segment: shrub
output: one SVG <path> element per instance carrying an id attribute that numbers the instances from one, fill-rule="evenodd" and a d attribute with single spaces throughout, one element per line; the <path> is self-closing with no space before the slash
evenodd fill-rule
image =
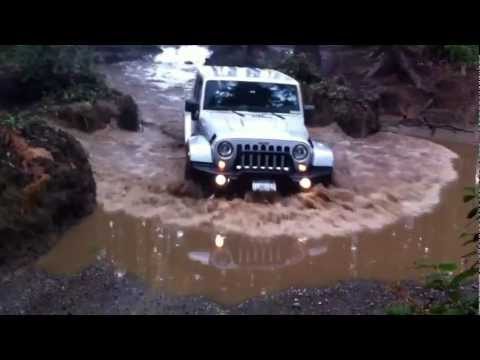
<path id="1" fill-rule="evenodd" d="M 84 83 L 97 84 L 99 80 L 93 69 L 93 53 L 88 45 L 17 45 L 5 48 L 1 53 L 1 62 L 5 65 L 17 70 L 20 75 L 20 79 L 23 83 L 33 87 L 37 91 L 44 93 L 48 93 L 59 89 L 63 89 L 74 86 L 79 83 Z"/>
<path id="2" fill-rule="evenodd" d="M 479 49 L 478 45 L 444 45 L 445 49 L 448 54 L 449 59 L 453 62 L 461 62 L 469 64 L 473 64 L 478 63 Z"/>
<path id="3" fill-rule="evenodd" d="M 3 127 L 13 129 L 21 129 L 30 124 L 36 122 L 41 121 L 41 118 L 39 116 L 30 114 L 21 115 L 17 113 L 0 113 L 0 127 Z"/>
<path id="4" fill-rule="evenodd" d="M 10 128 L 14 128 L 18 126 L 19 124 L 19 118 L 9 113 L 4 113 L 6 114 L 0 114 L 0 126 L 2 126 Z"/>
<path id="5" fill-rule="evenodd" d="M 98 98 L 110 98 L 111 92 L 104 81 L 104 77 L 96 72 L 94 68 L 94 51 L 92 46 L 82 45 L 16 45 L 0 47 L 0 64 L 3 64 L 3 69 L 10 73 L 10 77 L 14 78 L 16 92 L 10 93 L 11 104 L 22 104 L 29 103 L 43 99 L 47 102 L 66 103 L 80 101 L 93 101 Z"/>
<path id="6" fill-rule="evenodd" d="M 478 45 L 436 45 L 428 47 L 434 57 L 442 58 L 454 63 L 462 63 L 470 65 L 474 64 L 478 64 L 479 50 Z"/>

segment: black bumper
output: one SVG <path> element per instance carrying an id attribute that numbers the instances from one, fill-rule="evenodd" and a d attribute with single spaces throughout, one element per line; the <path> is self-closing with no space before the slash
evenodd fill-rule
<path id="1" fill-rule="evenodd" d="M 308 177 L 313 183 L 319 182 L 326 177 L 331 176 L 332 172 L 332 167 L 312 167 L 306 172 L 286 172 L 267 170 L 254 170 L 224 171 L 220 171 L 215 165 L 208 163 L 200 163 L 192 162 L 191 164 L 193 169 L 197 172 L 212 176 L 223 174 L 231 180 L 260 179 L 270 179 L 280 181 L 288 180 L 297 184 L 302 178 Z"/>

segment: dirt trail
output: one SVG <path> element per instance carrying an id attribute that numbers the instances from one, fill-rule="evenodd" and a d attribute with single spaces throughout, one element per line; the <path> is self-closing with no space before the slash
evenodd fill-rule
<path id="1" fill-rule="evenodd" d="M 431 210 L 438 202 L 441 188 L 457 176 L 453 166 L 454 152 L 426 140 L 382 132 L 367 139 L 355 140 L 347 137 L 336 127 L 310 129 L 314 138 L 333 145 L 336 159 L 335 178 L 336 185 L 328 189 L 318 186 L 311 192 L 277 199 L 271 203 L 262 203 L 236 199 L 232 201 L 217 199 L 200 200 L 187 196 L 177 196 L 183 185 L 184 150 L 180 141 L 182 134 L 184 87 L 193 77 L 193 65 L 179 64 L 168 58 L 162 63 L 133 62 L 108 68 L 107 75 L 113 86 L 133 95 L 138 102 L 145 125 L 143 133 L 133 134 L 110 128 L 90 136 L 74 132 L 90 153 L 98 188 L 98 200 L 108 212 L 121 210 L 138 217 L 159 217 L 166 224 L 188 227 L 213 227 L 220 232 L 237 232 L 251 236 L 268 238 L 280 235 L 319 238 L 326 234 L 341 236 L 368 229 L 378 229 L 404 216 L 420 215 Z"/>

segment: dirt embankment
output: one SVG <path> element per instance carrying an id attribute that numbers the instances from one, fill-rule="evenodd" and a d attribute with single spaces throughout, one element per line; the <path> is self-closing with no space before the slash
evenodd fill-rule
<path id="1" fill-rule="evenodd" d="M 20 131 L 0 126 L 0 266 L 26 262 L 31 256 L 35 257 L 48 248 L 47 240 L 42 237 L 52 231 L 58 231 L 93 211 L 96 204 L 96 186 L 87 155 L 78 141 L 70 135 L 60 130 L 55 130 L 42 123 L 31 123 Z"/>
<path id="2" fill-rule="evenodd" d="M 92 212 L 96 204 L 96 185 L 87 153 L 75 137 L 60 129 L 53 129 L 58 125 L 90 133 L 109 127 L 113 127 L 133 131 L 139 131 L 141 124 L 137 105 L 131 96 L 123 94 L 107 87 L 99 75 L 96 83 L 81 82 L 76 85 L 44 94 L 38 91 L 42 86 L 40 81 L 35 82 L 35 88 L 29 92 L 24 91 L 28 84 L 23 81 L 20 72 L 0 72 L 0 265 L 11 264 L 15 267 L 27 262 L 48 250 L 50 246 L 47 234 L 65 229 L 69 225 Z M 13 130 L 12 126 L 23 126 L 20 130 Z M 87 93 L 82 86 L 92 86 Z M 37 121 L 39 119 L 48 120 L 49 124 Z M 107 49 L 119 53 L 124 53 L 117 49 Z"/>
<path id="3" fill-rule="evenodd" d="M 356 92 L 363 93 L 368 92 L 377 94 L 378 100 L 378 116 L 383 130 L 401 131 L 403 127 L 415 127 L 429 130 L 433 136 L 437 130 L 444 129 L 454 132 L 461 132 L 470 137 L 474 136 L 478 126 L 478 69 L 474 66 L 467 67 L 463 73 L 460 65 L 432 59 L 420 52 L 410 51 L 400 52 L 391 47 L 380 49 L 376 47 L 367 48 L 346 46 L 326 47 L 319 46 L 319 51 L 325 62 L 321 67 L 327 68 L 323 75 L 327 77 L 342 77 Z"/>

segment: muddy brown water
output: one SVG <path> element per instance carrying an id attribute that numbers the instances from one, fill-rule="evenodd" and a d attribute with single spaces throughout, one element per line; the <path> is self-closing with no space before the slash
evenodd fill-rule
<path id="1" fill-rule="evenodd" d="M 174 196 L 166 190 L 166 183 L 182 183 L 184 149 L 180 145 L 184 88 L 191 86 L 193 67 L 184 62 L 202 63 L 208 52 L 203 47 L 168 48 L 154 63 L 135 62 L 109 67 L 105 72 L 114 86 L 133 95 L 139 105 L 145 124 L 144 132 L 131 133 L 112 128 L 89 135 L 69 129 L 89 151 L 97 185 L 99 206 L 96 212 L 63 235 L 54 249 L 39 261 L 39 267 L 56 274 L 75 274 L 96 261 L 112 261 L 119 277 L 128 273 L 136 275 L 151 287 L 179 295 L 203 295 L 224 304 L 234 304 L 254 296 L 266 294 L 293 286 L 310 287 L 329 285 L 341 280 L 368 279 L 391 281 L 419 278 L 422 274 L 413 264 L 418 260 L 439 261 L 459 260 L 466 251 L 458 237 L 467 222 L 468 205 L 462 204 L 463 188 L 474 183 L 476 149 L 473 145 L 441 142 L 442 148 L 427 141 L 384 133 L 370 140 L 357 142 L 325 129 L 312 129 L 314 135 L 338 144 L 338 165 L 344 188 L 323 191 L 307 199 L 293 197 L 275 205 L 255 204 L 242 201 L 196 200 Z M 325 204 L 324 196 L 329 196 L 335 201 Z"/>
<path id="2" fill-rule="evenodd" d="M 107 213 L 100 208 L 86 220 L 66 233 L 56 247 L 38 263 L 41 267 L 52 273 L 72 275 L 97 260 L 104 259 L 113 263 L 117 269 L 117 275 L 122 276 L 127 272 L 135 274 L 152 286 L 179 295 L 204 295 L 221 303 L 230 304 L 240 302 L 248 298 L 295 286 L 309 287 L 329 285 L 339 280 L 360 279 L 370 279 L 390 281 L 419 278 L 423 273 L 414 267 L 414 261 L 459 261 L 466 251 L 458 237 L 467 224 L 466 215 L 470 207 L 462 202 L 463 188 L 474 183 L 475 154 L 474 146 L 461 144 L 445 144 L 460 156 L 455 165 L 460 177 L 442 190 L 441 201 L 430 213 L 414 218 L 405 218 L 379 231 L 362 232 L 349 237 L 333 237 L 325 236 L 319 239 L 277 237 L 266 242 L 243 236 L 216 233 L 208 228 L 185 229 L 163 225 L 159 219 L 140 219 L 121 212 Z"/>

